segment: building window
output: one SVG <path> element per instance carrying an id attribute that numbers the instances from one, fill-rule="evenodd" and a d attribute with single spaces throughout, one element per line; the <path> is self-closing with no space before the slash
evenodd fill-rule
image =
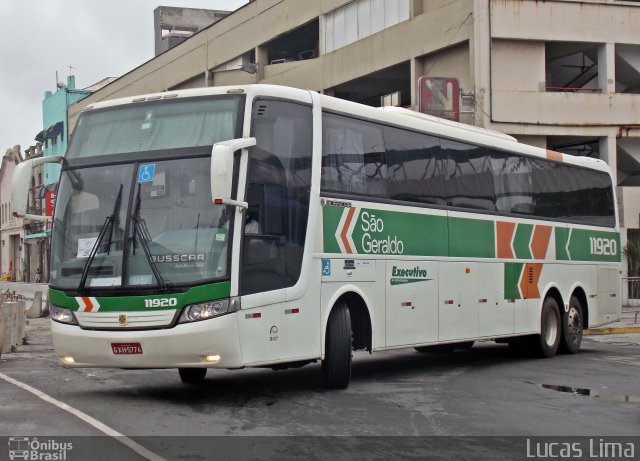
<path id="1" fill-rule="evenodd" d="M 324 48 L 322 53 L 328 53 L 395 25 L 410 18 L 409 0 L 356 0 L 344 6 L 325 15 L 324 20 L 323 42 Z"/>

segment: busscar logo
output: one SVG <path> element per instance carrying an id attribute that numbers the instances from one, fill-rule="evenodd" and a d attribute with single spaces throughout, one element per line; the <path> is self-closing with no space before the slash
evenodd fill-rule
<path id="1" fill-rule="evenodd" d="M 429 281 L 433 280 L 432 278 L 428 278 L 428 271 L 418 266 L 409 269 L 403 268 L 398 268 L 397 266 L 393 266 L 392 271 L 390 282 L 391 286 L 413 283 Z"/>
<path id="2" fill-rule="evenodd" d="M 12 461 L 17 459 L 39 461 L 67 461 L 68 452 L 74 448 L 72 442 L 59 442 L 53 439 L 41 440 L 37 438 L 23 437 L 10 437 L 8 442 L 9 450 L 9 457 Z"/>
<path id="3" fill-rule="evenodd" d="M 332 207 L 351 208 L 352 206 L 352 202 L 340 200 L 321 198 L 320 202 L 323 207 L 327 206 Z"/>

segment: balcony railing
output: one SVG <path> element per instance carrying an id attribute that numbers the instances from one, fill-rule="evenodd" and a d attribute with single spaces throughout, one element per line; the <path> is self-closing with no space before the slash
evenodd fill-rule
<path id="1" fill-rule="evenodd" d="M 601 93 L 603 89 L 599 88 L 573 87 L 565 87 L 547 86 L 545 91 L 554 92 L 572 92 L 576 93 L 578 92 L 582 92 Z"/>

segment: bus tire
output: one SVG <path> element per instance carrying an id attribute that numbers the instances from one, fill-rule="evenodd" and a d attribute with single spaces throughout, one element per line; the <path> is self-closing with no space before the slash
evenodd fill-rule
<path id="1" fill-rule="evenodd" d="M 540 357 L 547 358 L 553 357 L 557 352 L 560 342 L 562 333 L 561 320 L 559 308 L 557 301 L 552 297 L 547 297 L 543 304 L 541 314 L 541 331 L 539 335 L 533 335 L 530 339 L 530 349 L 533 355 Z"/>
<path id="2" fill-rule="evenodd" d="M 351 321 L 348 307 L 344 300 L 335 305 L 330 314 L 328 321 L 325 342 L 325 357 L 322 361 L 322 368 L 324 387 L 332 389 L 343 389 L 347 388 L 350 382 L 351 373 L 352 351 L 352 340 Z"/>
<path id="3" fill-rule="evenodd" d="M 574 354 L 578 352 L 580 348 L 583 335 L 583 329 L 584 325 L 583 320 L 583 309 L 579 299 L 575 296 L 571 296 L 569 306 L 569 311 L 562 314 L 562 335 L 560 345 L 560 351 L 564 353 Z"/>
<path id="4" fill-rule="evenodd" d="M 207 372 L 207 368 L 179 368 L 179 373 L 181 381 L 186 384 L 199 384 L 203 382 L 205 378 Z"/>

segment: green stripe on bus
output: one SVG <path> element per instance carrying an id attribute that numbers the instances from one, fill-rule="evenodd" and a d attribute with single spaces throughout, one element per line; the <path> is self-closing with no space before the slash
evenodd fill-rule
<path id="1" fill-rule="evenodd" d="M 581 229 L 573 229 L 570 234 L 569 247 L 569 256 L 571 260 L 586 261 L 609 262 L 618 262 L 621 260 L 620 241 L 619 233 L 613 232 L 585 230 Z"/>
<path id="2" fill-rule="evenodd" d="M 175 293 L 159 294 L 140 296 L 116 296 L 94 297 L 99 305 L 99 311 L 113 312 L 114 311 L 143 311 L 164 310 L 168 307 L 155 308 L 145 307 L 145 300 L 154 299 L 176 298 L 176 305 L 171 307 L 171 309 L 180 309 L 187 305 L 203 302 L 226 298 L 230 297 L 230 282 L 224 281 L 190 288 L 187 292 L 181 293 Z M 51 304 L 61 307 L 76 311 L 79 306 L 76 297 L 68 296 L 62 291 L 51 289 L 49 291 L 49 300 Z"/>
<path id="3" fill-rule="evenodd" d="M 569 260 L 566 248 L 569 236 L 569 229 L 564 227 L 555 227 L 555 236 L 556 258 L 558 260 L 564 261 Z"/>
<path id="4" fill-rule="evenodd" d="M 486 220 L 479 220 L 464 218 L 449 218 L 449 255 L 453 257 L 464 257 L 495 258 L 495 228 L 494 221 Z"/>
<path id="5" fill-rule="evenodd" d="M 342 214 L 344 208 L 338 207 L 325 206 L 322 208 L 323 212 L 323 240 L 324 252 L 329 253 L 339 253 L 341 252 L 335 236 Z"/>
<path id="6" fill-rule="evenodd" d="M 621 262 L 620 236 L 618 232 L 561 228 L 557 227 L 555 231 L 556 241 L 556 256 L 557 260 L 585 261 L 604 262 Z"/>
<path id="7" fill-rule="evenodd" d="M 521 299 L 519 288 L 520 280 L 524 265 L 523 263 L 505 263 L 504 272 L 504 299 Z"/>
<path id="8" fill-rule="evenodd" d="M 363 254 L 381 254 L 431 256 L 447 256 L 448 249 L 447 228 L 447 218 L 443 216 L 396 212 L 363 208 L 359 213 L 352 235 L 353 242 L 358 253 Z"/>
<path id="9" fill-rule="evenodd" d="M 516 259 L 532 259 L 531 251 L 529 247 L 534 226 L 529 224 L 518 223 L 513 242 L 513 246 L 515 254 Z"/>
<path id="10" fill-rule="evenodd" d="M 336 254 L 349 253 L 365 254 L 483 258 L 496 258 L 496 240 L 495 221 L 478 219 L 425 214 L 367 208 L 345 208 L 341 206 L 323 206 L 323 252 Z M 613 231 L 596 231 L 554 225 L 556 261 L 619 262 L 621 257 L 620 239 L 619 234 Z M 513 239 L 514 258 L 524 260 L 532 260 L 530 245 L 535 226 L 528 223 L 518 223 Z M 352 214 L 351 226 L 346 226 L 348 213 Z"/>

